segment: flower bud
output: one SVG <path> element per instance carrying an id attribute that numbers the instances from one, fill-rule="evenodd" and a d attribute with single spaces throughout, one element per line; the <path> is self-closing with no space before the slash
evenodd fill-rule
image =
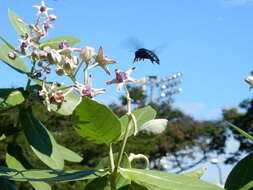
<path id="1" fill-rule="evenodd" d="M 85 47 L 81 50 L 79 57 L 80 56 L 82 58 L 85 63 L 89 63 L 94 56 L 96 55 L 95 50 L 94 48 L 87 46 Z"/>
<path id="2" fill-rule="evenodd" d="M 62 58 L 60 54 L 54 49 L 50 49 L 50 50 L 47 55 L 48 60 L 50 63 L 51 64 L 57 64 L 61 62 L 62 60 Z"/>
<path id="3" fill-rule="evenodd" d="M 251 75 L 245 78 L 245 82 L 247 82 L 250 86 L 251 89 L 253 86 L 253 76 Z"/>
<path id="4" fill-rule="evenodd" d="M 65 41 L 60 42 L 59 45 L 59 49 L 65 49 L 71 46 L 69 44 L 68 42 L 64 40 Z"/>
<path id="5" fill-rule="evenodd" d="M 56 74 L 60 76 L 64 75 L 64 70 L 61 68 L 57 68 L 56 70 Z"/>
<path id="6" fill-rule="evenodd" d="M 57 15 L 49 15 L 48 17 L 50 21 L 55 21 L 57 17 L 55 16 Z"/>
<path id="7" fill-rule="evenodd" d="M 16 53 L 12 51 L 13 52 L 9 52 L 8 55 L 9 58 L 15 60 L 17 56 Z"/>

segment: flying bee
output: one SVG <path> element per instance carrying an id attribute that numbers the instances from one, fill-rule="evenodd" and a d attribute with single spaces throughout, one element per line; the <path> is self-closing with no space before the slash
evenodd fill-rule
<path id="1" fill-rule="evenodd" d="M 135 54 L 134 61 L 132 62 L 136 62 L 141 60 L 148 59 L 153 63 L 156 62 L 154 63 L 160 64 L 160 61 L 157 55 L 152 51 L 144 48 L 142 48 L 138 49 L 136 52 L 135 50 Z"/>
<path id="2" fill-rule="evenodd" d="M 143 47 L 142 43 L 139 42 L 139 40 L 133 37 L 129 37 L 125 42 L 126 47 L 127 46 L 130 46 L 135 48 L 135 52 L 134 50 L 135 56 L 133 62 L 137 62 L 146 59 L 150 60 L 153 63 L 160 64 L 160 60 L 154 51 L 149 49 L 144 48 L 140 48 Z"/>

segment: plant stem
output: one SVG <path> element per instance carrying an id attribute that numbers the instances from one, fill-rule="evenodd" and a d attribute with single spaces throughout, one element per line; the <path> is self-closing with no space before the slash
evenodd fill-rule
<path id="1" fill-rule="evenodd" d="M 131 107 L 131 99 L 127 88 L 124 84 L 125 90 L 125 91 L 127 102 L 127 114 L 129 119 L 128 121 L 128 125 L 124 134 L 123 141 L 120 151 L 117 162 L 115 169 L 115 171 L 116 173 L 120 165 L 124 151 L 127 141 L 129 132 L 132 124 Z"/>
<path id="2" fill-rule="evenodd" d="M 113 172 L 110 176 L 109 179 L 110 177 L 110 182 L 111 190 L 117 190 L 116 183 L 116 176 L 117 174 Z"/>
<path id="3" fill-rule="evenodd" d="M 74 71 L 74 76 L 73 74 L 74 78 L 75 78 L 77 74 L 83 63 L 83 61 L 81 61 L 81 64 L 80 62 L 75 72 Z M 87 66 L 86 65 L 86 67 L 87 67 Z"/>
<path id="4" fill-rule="evenodd" d="M 84 73 L 84 85 L 87 81 L 86 82 L 87 79 L 87 71 L 89 67 L 89 64 L 87 63 L 83 71 Z"/>
<path id="5" fill-rule="evenodd" d="M 109 157 L 111 169 L 111 172 L 113 172 L 115 167 L 113 153 L 112 147 L 112 143 L 110 143 L 109 148 Z"/>
<path id="6" fill-rule="evenodd" d="M 28 77 L 28 80 L 26 86 L 26 90 L 25 88 L 26 92 L 30 87 L 31 81 L 30 77 Z M 35 65 L 36 61 L 33 61 L 32 63 L 32 67 L 30 73 L 32 74 L 33 73 L 35 69 Z"/>

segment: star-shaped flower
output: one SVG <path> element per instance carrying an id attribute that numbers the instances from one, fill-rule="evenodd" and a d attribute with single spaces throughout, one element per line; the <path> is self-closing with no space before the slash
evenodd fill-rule
<path id="1" fill-rule="evenodd" d="M 86 82 L 83 86 L 83 84 L 78 84 L 74 85 L 74 89 L 77 90 L 82 97 L 84 96 L 87 97 L 92 98 L 99 94 L 103 93 L 107 90 L 103 89 L 98 89 L 92 88 L 92 77 L 90 74 L 88 78 L 87 76 Z"/>
<path id="2" fill-rule="evenodd" d="M 134 67 L 130 69 L 125 72 L 123 71 L 121 71 L 117 69 L 115 70 L 116 78 L 115 78 L 110 81 L 106 82 L 107 85 L 114 84 L 118 84 L 117 89 L 117 91 L 120 91 L 122 88 L 124 84 L 124 83 L 129 82 L 137 82 L 137 80 L 136 80 L 131 77 L 130 76 L 132 72 L 137 68 L 135 67 Z"/>
<path id="3" fill-rule="evenodd" d="M 32 7 L 39 9 L 38 10 L 36 14 L 36 16 L 39 16 L 44 13 L 48 18 L 48 11 L 53 10 L 53 8 L 50 8 L 46 7 L 45 2 L 45 0 L 42 0 L 41 3 L 41 5 L 36 5 Z"/>
<path id="4" fill-rule="evenodd" d="M 108 68 L 107 67 L 108 64 L 114 64 L 117 62 L 113 60 L 108 58 L 107 57 L 104 52 L 103 48 L 101 47 L 100 46 L 98 54 L 95 57 L 95 65 L 102 67 L 102 70 L 103 68 L 105 72 L 110 75 L 110 72 Z"/>

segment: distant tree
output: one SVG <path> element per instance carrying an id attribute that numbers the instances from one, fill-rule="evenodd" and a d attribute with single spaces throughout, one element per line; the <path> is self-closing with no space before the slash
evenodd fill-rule
<path id="1" fill-rule="evenodd" d="M 228 121 L 232 123 L 246 132 L 251 135 L 253 135 L 253 100 L 247 99 L 241 102 L 237 108 L 224 109 L 223 112 L 223 120 Z M 235 130 L 231 129 L 234 139 L 238 141 L 239 142 L 239 146 L 237 150 L 236 150 L 232 153 L 230 153 L 230 156 L 226 159 L 225 163 L 230 164 L 232 164 L 238 161 L 243 153 L 247 153 L 252 152 L 253 147 L 253 143 L 249 140 L 245 138 Z"/>

